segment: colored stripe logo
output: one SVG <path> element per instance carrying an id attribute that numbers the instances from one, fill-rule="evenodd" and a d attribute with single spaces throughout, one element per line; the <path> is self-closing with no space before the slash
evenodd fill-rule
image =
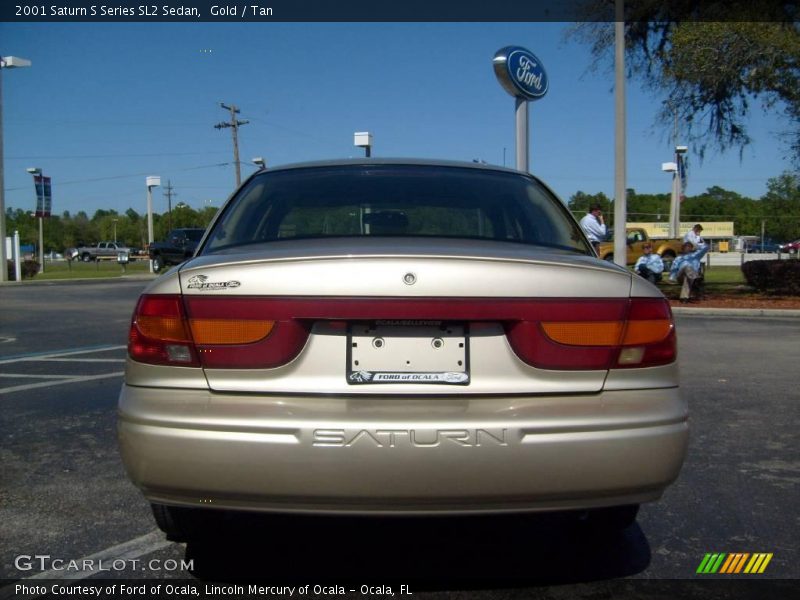
<path id="1" fill-rule="evenodd" d="M 696 571 L 697 574 L 760 574 L 765 572 L 767 566 L 773 557 L 773 553 L 706 553 Z"/>

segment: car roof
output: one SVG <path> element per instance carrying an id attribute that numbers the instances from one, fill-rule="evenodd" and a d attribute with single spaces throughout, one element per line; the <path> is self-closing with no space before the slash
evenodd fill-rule
<path id="1" fill-rule="evenodd" d="M 376 165 L 403 166 L 455 167 L 486 171 L 497 171 L 529 176 L 531 174 L 505 167 L 481 163 L 449 160 L 406 158 L 361 158 L 314 161 L 295 163 L 270 167 L 265 171 L 260 171 L 255 174 L 285 170 L 311 168 L 348 166 L 372 166 Z"/>

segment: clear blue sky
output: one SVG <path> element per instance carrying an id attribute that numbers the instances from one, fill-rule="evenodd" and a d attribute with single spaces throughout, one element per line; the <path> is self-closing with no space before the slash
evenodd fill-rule
<path id="1" fill-rule="evenodd" d="M 212 127 L 230 116 L 217 103 L 236 104 L 250 123 L 239 130 L 243 175 L 253 172 L 248 159 L 263 155 L 270 166 L 308 160 L 360 156 L 363 151 L 353 147 L 353 132 L 370 131 L 374 136 L 374 157 L 433 157 L 468 161 L 477 158 L 500 165 L 514 166 L 514 100 L 497 84 L 490 61 L 496 50 L 511 43 L 529 48 L 542 60 L 551 81 L 548 95 L 531 105 L 531 170 L 548 182 L 565 201 L 577 191 L 613 195 L 613 98 L 611 73 L 588 73 L 589 48 L 563 38 L 567 23 L 386 24 L 180 23 L 133 24 L 123 23 L 1 23 L 2 53 L 32 59 L 33 67 L 3 72 L 6 206 L 34 210 L 34 190 L 27 167 L 41 167 L 53 180 L 53 212 L 105 209 L 145 211 L 145 175 L 159 175 L 174 186 L 177 200 L 198 208 L 208 204 L 218 206 L 232 190 L 235 178 L 232 163 L 231 130 Z M 781 120 L 760 114 L 757 107 L 749 123 L 754 141 L 740 160 L 737 152 L 707 156 L 703 163 L 690 153 L 689 196 L 716 184 L 756 199 L 766 192 L 766 181 L 790 167 L 773 132 L 781 130 Z M 670 192 L 670 177 L 661 172 L 661 163 L 671 160 L 670 124 L 654 129 L 658 98 L 628 82 L 628 186 L 641 193 Z M 166 211 L 166 200 L 158 188 L 154 197 L 156 212 Z"/>

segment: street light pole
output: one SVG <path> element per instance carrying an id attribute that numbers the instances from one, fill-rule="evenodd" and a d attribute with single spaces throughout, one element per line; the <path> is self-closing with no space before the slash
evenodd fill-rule
<path id="1" fill-rule="evenodd" d="M 161 182 L 160 176 L 149 176 L 146 178 L 147 194 L 147 215 L 148 237 L 148 251 L 154 240 L 153 222 L 152 203 L 152 188 L 155 187 L 160 186 Z M 153 272 L 153 262 L 151 258 L 149 261 L 149 269 L 152 274 Z"/>
<path id="2" fill-rule="evenodd" d="M 354 132 L 354 146 L 361 147 L 365 149 L 365 157 L 370 159 L 371 155 L 372 141 L 373 135 L 369 132 Z"/>
<path id="3" fill-rule="evenodd" d="M 662 172 L 673 173 L 672 182 L 672 187 L 670 199 L 669 218 L 669 237 L 674 239 L 678 237 L 679 230 L 679 226 L 676 222 L 677 209 L 676 206 L 678 200 L 676 184 L 677 172 L 677 163 L 673 162 L 668 162 L 666 163 L 662 163 Z"/>
<path id="4" fill-rule="evenodd" d="M 5 199 L 4 194 L 4 167 L 3 144 L 3 127 L 2 104 L 2 70 L 9 68 L 18 68 L 31 66 L 31 61 L 17 57 L 12 56 L 0 57 L 0 282 L 8 281 L 6 249 Z"/>

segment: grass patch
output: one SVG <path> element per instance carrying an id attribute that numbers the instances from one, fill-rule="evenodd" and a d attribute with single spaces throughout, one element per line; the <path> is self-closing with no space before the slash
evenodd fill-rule
<path id="1" fill-rule="evenodd" d="M 747 285 L 740 266 L 713 266 L 705 270 L 705 278 L 704 295 L 708 296 L 743 297 L 751 297 L 759 293 Z M 658 285 L 667 298 L 675 299 L 679 297 L 681 285 L 670 283 L 665 273 L 664 280 Z"/>
<path id="2" fill-rule="evenodd" d="M 46 262 L 45 267 L 45 272 L 35 276 L 32 280 L 61 280 L 95 278 L 111 278 L 135 274 L 149 274 L 149 265 L 147 260 L 130 262 L 123 271 L 123 267 L 114 260 L 104 260 L 96 262 L 86 263 L 74 260 L 71 264 L 67 261 Z"/>
<path id="3" fill-rule="evenodd" d="M 713 266 L 705 270 L 705 295 L 737 297 L 759 295 L 757 291 L 747 285 L 745 278 L 740 266 Z M 662 281 L 657 286 L 668 299 L 677 299 L 680 293 L 681 285 L 669 281 L 669 272 L 664 272 Z"/>
<path id="4" fill-rule="evenodd" d="M 707 268 L 705 272 L 705 277 L 706 285 L 744 285 L 746 282 L 740 266 L 712 266 L 711 268 Z"/>

